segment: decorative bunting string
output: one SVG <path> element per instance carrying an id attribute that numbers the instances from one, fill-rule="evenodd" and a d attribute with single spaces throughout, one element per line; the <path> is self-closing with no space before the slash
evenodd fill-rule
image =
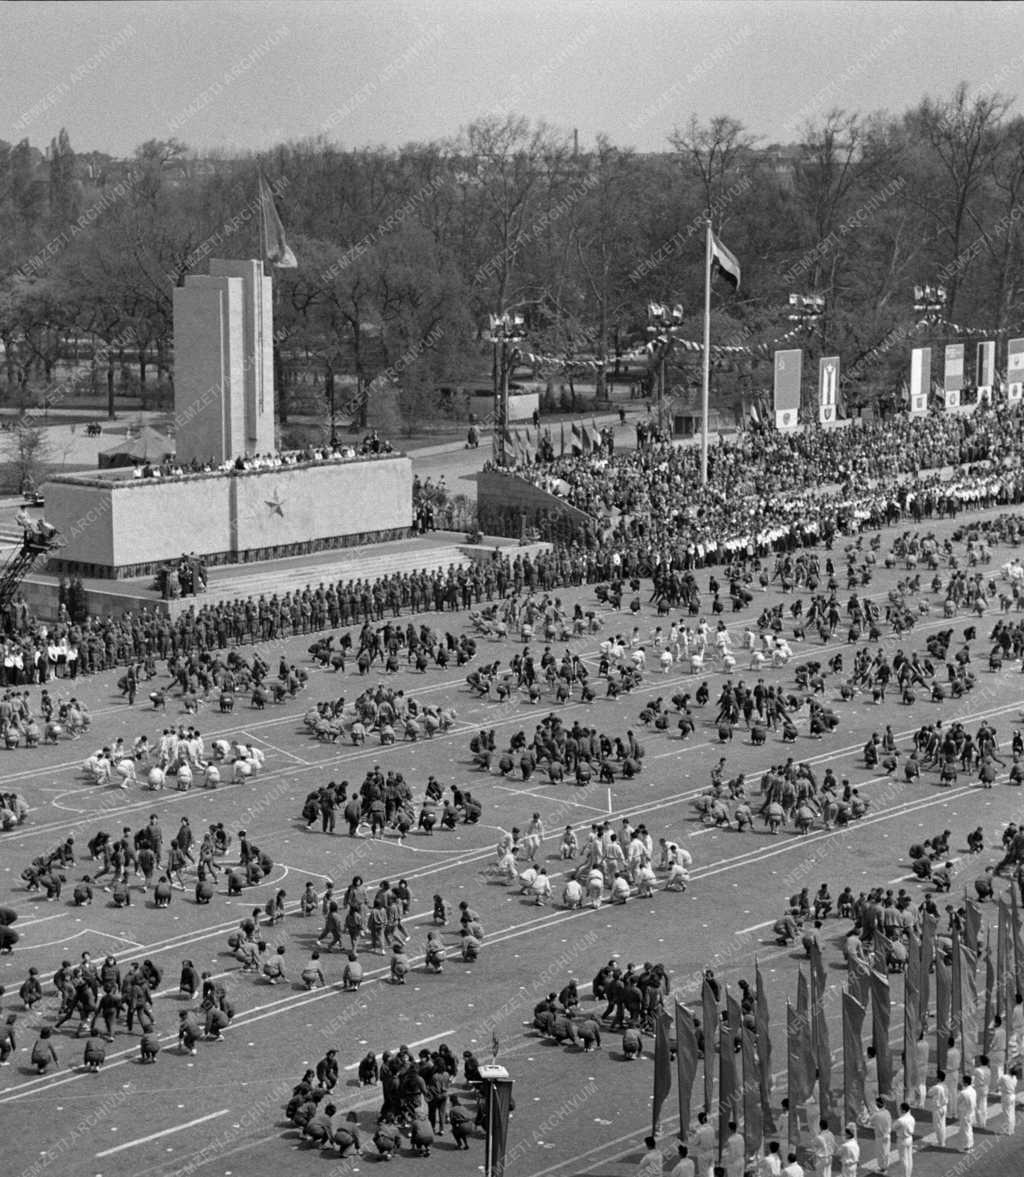
<path id="1" fill-rule="evenodd" d="M 671 333 L 664 333 L 653 338 L 641 347 L 603 360 L 587 355 L 576 356 L 540 354 L 518 350 L 519 361 L 529 365 L 567 369 L 583 369 L 593 371 L 610 368 L 619 363 L 649 359 L 657 348 L 666 346 L 671 342 L 684 351 L 698 353 L 703 352 L 703 344 L 699 341 L 681 338 Z M 803 335 L 806 328 L 798 326 L 772 339 L 748 345 L 711 345 L 712 356 L 744 355 L 758 358 L 768 358 L 774 349 Z M 927 329 L 935 330 L 940 326 L 946 331 L 959 336 L 983 336 L 1006 335 L 1017 329 L 1012 327 L 975 328 L 955 323 L 938 324 L 930 319 L 921 319 L 910 328 L 911 333 Z"/>

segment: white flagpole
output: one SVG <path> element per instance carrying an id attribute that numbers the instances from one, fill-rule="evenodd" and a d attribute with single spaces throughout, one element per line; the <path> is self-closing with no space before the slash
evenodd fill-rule
<path id="1" fill-rule="evenodd" d="M 704 309 L 702 398 L 701 465 L 701 485 L 706 486 L 708 478 L 709 414 L 710 348 L 711 269 L 712 253 L 711 222 L 709 217 L 706 224 L 705 304 Z"/>

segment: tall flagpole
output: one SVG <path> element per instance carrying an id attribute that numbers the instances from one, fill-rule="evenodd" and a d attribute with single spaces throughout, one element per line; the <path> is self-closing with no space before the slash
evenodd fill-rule
<path id="1" fill-rule="evenodd" d="M 701 486 L 706 486 L 708 479 L 709 415 L 710 349 L 711 268 L 712 254 L 711 221 L 709 217 L 706 223 L 705 296 L 703 344 L 702 413 L 701 450 Z"/>

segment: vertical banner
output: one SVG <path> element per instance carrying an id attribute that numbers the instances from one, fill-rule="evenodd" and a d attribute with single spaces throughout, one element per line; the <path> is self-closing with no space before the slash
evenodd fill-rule
<path id="1" fill-rule="evenodd" d="M 964 943 L 972 953 L 977 953 L 980 946 L 982 922 L 983 922 L 982 911 L 980 905 L 976 900 L 965 898 L 964 903 Z"/>
<path id="2" fill-rule="evenodd" d="M 742 1021 L 742 1010 L 739 1001 L 726 989 L 726 1000 L 727 1022 L 734 1039 L 734 1045 L 738 1048 Z"/>
<path id="3" fill-rule="evenodd" d="M 870 986 L 870 965 L 861 957 L 851 955 L 849 962 L 849 975 L 847 981 L 847 985 L 851 993 L 858 1002 L 866 1008 L 869 1000 Z"/>
<path id="4" fill-rule="evenodd" d="M 719 1018 L 717 1000 L 711 987 L 705 977 L 702 987 L 702 1028 L 704 1043 L 704 1109 L 710 1117 L 713 1108 L 714 1062 Z"/>
<path id="5" fill-rule="evenodd" d="M 1024 395 L 1024 338 L 1008 340 L 1007 351 L 1007 401 L 1012 404 L 1019 403 Z"/>
<path id="6" fill-rule="evenodd" d="M 844 1080 L 844 1123 L 859 1122 L 865 1107 L 865 1086 L 866 1064 L 864 1055 L 862 1037 L 865 1008 L 849 992 L 844 992 L 842 998 L 843 1058 Z"/>
<path id="7" fill-rule="evenodd" d="M 905 1085 L 902 1097 L 909 1102 L 913 1102 L 919 1085 L 925 1078 L 918 1075 L 916 1044 L 920 1033 L 921 1020 L 919 1002 L 920 995 L 921 949 L 919 936 L 916 930 L 910 929 L 904 985 L 904 1012 L 903 1045 Z M 900 1093 L 893 1093 L 895 1098 Z"/>
<path id="8" fill-rule="evenodd" d="M 931 384 L 932 356 L 931 348 L 914 348 L 911 354 L 910 401 L 910 415 L 925 415 L 928 410 L 928 400 Z"/>
<path id="9" fill-rule="evenodd" d="M 1013 953 L 1013 966 L 1015 981 L 1015 993 L 1024 993 L 1024 937 L 1022 937 L 1021 916 L 1018 898 L 1017 888 L 1011 884 L 1010 890 L 1011 908 L 1012 915 L 1010 928 Z"/>
<path id="10" fill-rule="evenodd" d="M 729 1122 L 739 1119 L 738 1106 L 741 1094 L 737 1080 L 737 1058 L 735 1050 L 735 1040 L 728 1024 L 723 1022 L 719 1028 L 719 1074 L 718 1151 L 720 1163 L 730 1131 Z"/>
<path id="11" fill-rule="evenodd" d="M 826 1116 L 830 1113 L 832 1104 L 831 1095 L 831 1054 L 825 1006 L 827 990 L 827 975 L 822 961 L 820 947 L 812 945 L 810 953 L 811 960 L 810 977 L 812 1021 L 812 1039 L 819 1086 L 820 1115 Z"/>
<path id="12" fill-rule="evenodd" d="M 755 1019 L 763 1131 L 767 1134 L 773 1134 L 776 1130 L 770 1102 L 772 1089 L 771 1044 L 769 1029 L 769 1012 L 763 980 L 759 967 L 755 960 Z"/>
<path id="13" fill-rule="evenodd" d="M 997 960 L 996 964 L 997 982 L 996 1012 L 1002 1019 L 1004 1034 L 1009 1035 L 1011 1027 L 1011 1017 L 1016 989 L 1013 973 L 1013 957 L 1010 936 L 1010 910 L 1005 899 L 1001 897 L 998 902 L 997 951 Z"/>
<path id="14" fill-rule="evenodd" d="M 945 408 L 949 411 L 959 409 L 961 402 L 961 391 L 964 385 L 964 344 L 951 344 L 946 346 L 945 351 L 944 380 Z"/>
<path id="15" fill-rule="evenodd" d="M 920 969 L 920 999 L 919 1003 L 920 1021 L 920 1030 L 924 1031 L 927 1025 L 930 1000 L 930 984 L 931 970 L 934 957 L 934 941 L 937 924 L 937 918 L 926 913 L 922 918 Z"/>
<path id="16" fill-rule="evenodd" d="M 799 1111 L 810 1095 L 815 1077 L 807 1072 L 807 1059 L 809 1052 L 809 1038 L 806 1016 L 787 1002 L 787 1063 L 788 1137 L 789 1149 L 796 1150 L 799 1140 Z"/>
<path id="17" fill-rule="evenodd" d="M 980 1045 L 980 1053 L 986 1055 L 990 1054 L 992 1020 L 997 1010 L 995 1003 L 995 970 L 991 947 L 991 927 L 989 927 L 986 937 L 985 958 L 985 992 L 983 1018 Z"/>
<path id="18" fill-rule="evenodd" d="M 671 1040 L 672 1018 L 666 1011 L 662 1010 L 656 1015 L 655 1036 L 655 1052 L 653 1086 L 652 1127 L 652 1135 L 657 1135 L 663 1104 L 671 1089 L 672 1079 L 671 1056 Z"/>
<path id="19" fill-rule="evenodd" d="M 776 428 L 780 431 L 792 431 L 797 428 L 801 394 L 802 368 L 802 349 L 794 349 L 774 352 L 774 407 Z"/>
<path id="20" fill-rule="evenodd" d="M 995 379 L 995 362 L 996 346 L 995 341 L 984 341 L 977 344 L 976 361 L 976 381 L 979 405 L 992 402 L 992 390 Z"/>
<path id="21" fill-rule="evenodd" d="M 699 1051 L 693 1018 L 688 1010 L 677 1002 L 675 1009 L 677 1064 L 677 1081 L 680 1124 L 679 1131 L 680 1139 L 685 1142 L 688 1138 L 692 1104 L 692 1093 L 697 1071 Z"/>
<path id="22" fill-rule="evenodd" d="M 878 1094 L 892 1098 L 892 1054 L 889 1038 L 891 1011 L 891 996 L 889 982 L 887 976 L 872 969 L 870 975 L 872 1002 L 872 1042 L 876 1057 L 878 1088 Z"/>
<path id="23" fill-rule="evenodd" d="M 838 390 L 840 371 L 840 356 L 831 356 L 819 358 L 819 422 L 823 425 L 833 425 L 837 419 Z"/>
<path id="24" fill-rule="evenodd" d="M 971 1061 L 963 1048 L 962 1034 L 963 1014 L 963 991 L 964 985 L 962 969 L 963 961 L 961 951 L 961 941 L 956 926 L 951 929 L 952 946 L 951 967 L 951 1014 L 949 1022 L 949 1035 L 960 1043 L 963 1068 L 966 1074 L 970 1072 Z"/>
<path id="25" fill-rule="evenodd" d="M 759 1151 L 764 1141 L 764 1131 L 761 1102 L 759 1094 L 759 1065 L 757 1057 L 757 1045 L 755 1031 L 745 1027 L 741 1030 L 742 1040 L 742 1082 L 743 1124 L 742 1131 L 748 1156 Z"/>
<path id="26" fill-rule="evenodd" d="M 936 1000 L 936 1069 L 945 1070 L 949 1036 L 952 999 L 950 968 L 942 952 L 936 952 L 935 959 Z"/>
<path id="27" fill-rule="evenodd" d="M 486 1151 L 488 1163 L 488 1173 L 493 1177 L 503 1177 L 505 1165 L 508 1139 L 508 1131 L 511 1108 L 513 1082 L 506 1077 L 502 1079 L 491 1078 L 486 1080 L 487 1116 L 487 1128 Z"/>
<path id="28" fill-rule="evenodd" d="M 978 1004 L 977 955 L 969 949 L 965 943 L 961 943 L 959 947 L 961 962 L 961 1021 L 962 1055 L 965 1072 L 969 1072 L 978 1053 Z"/>

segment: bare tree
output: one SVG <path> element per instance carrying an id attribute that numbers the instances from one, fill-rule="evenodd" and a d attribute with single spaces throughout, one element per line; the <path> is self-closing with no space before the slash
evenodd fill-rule
<path id="1" fill-rule="evenodd" d="M 669 142 L 680 155 L 683 166 L 698 178 L 702 191 L 704 208 L 710 208 L 721 198 L 740 165 L 756 145 L 757 139 L 746 131 L 742 123 L 729 116 L 715 116 L 704 126 L 694 113 L 685 129 L 675 128 L 669 136 Z"/>
<path id="2" fill-rule="evenodd" d="M 966 83 L 960 83 L 948 99 L 938 100 L 927 98 L 906 116 L 905 125 L 912 151 L 916 151 L 921 165 L 911 189 L 911 196 L 932 222 L 943 260 L 949 268 L 947 313 L 954 316 L 961 279 L 960 260 L 968 225 L 981 212 L 975 206 L 983 194 L 984 185 L 1002 148 L 1000 126 L 1011 101 L 998 93 L 979 94 L 971 99 Z"/>

